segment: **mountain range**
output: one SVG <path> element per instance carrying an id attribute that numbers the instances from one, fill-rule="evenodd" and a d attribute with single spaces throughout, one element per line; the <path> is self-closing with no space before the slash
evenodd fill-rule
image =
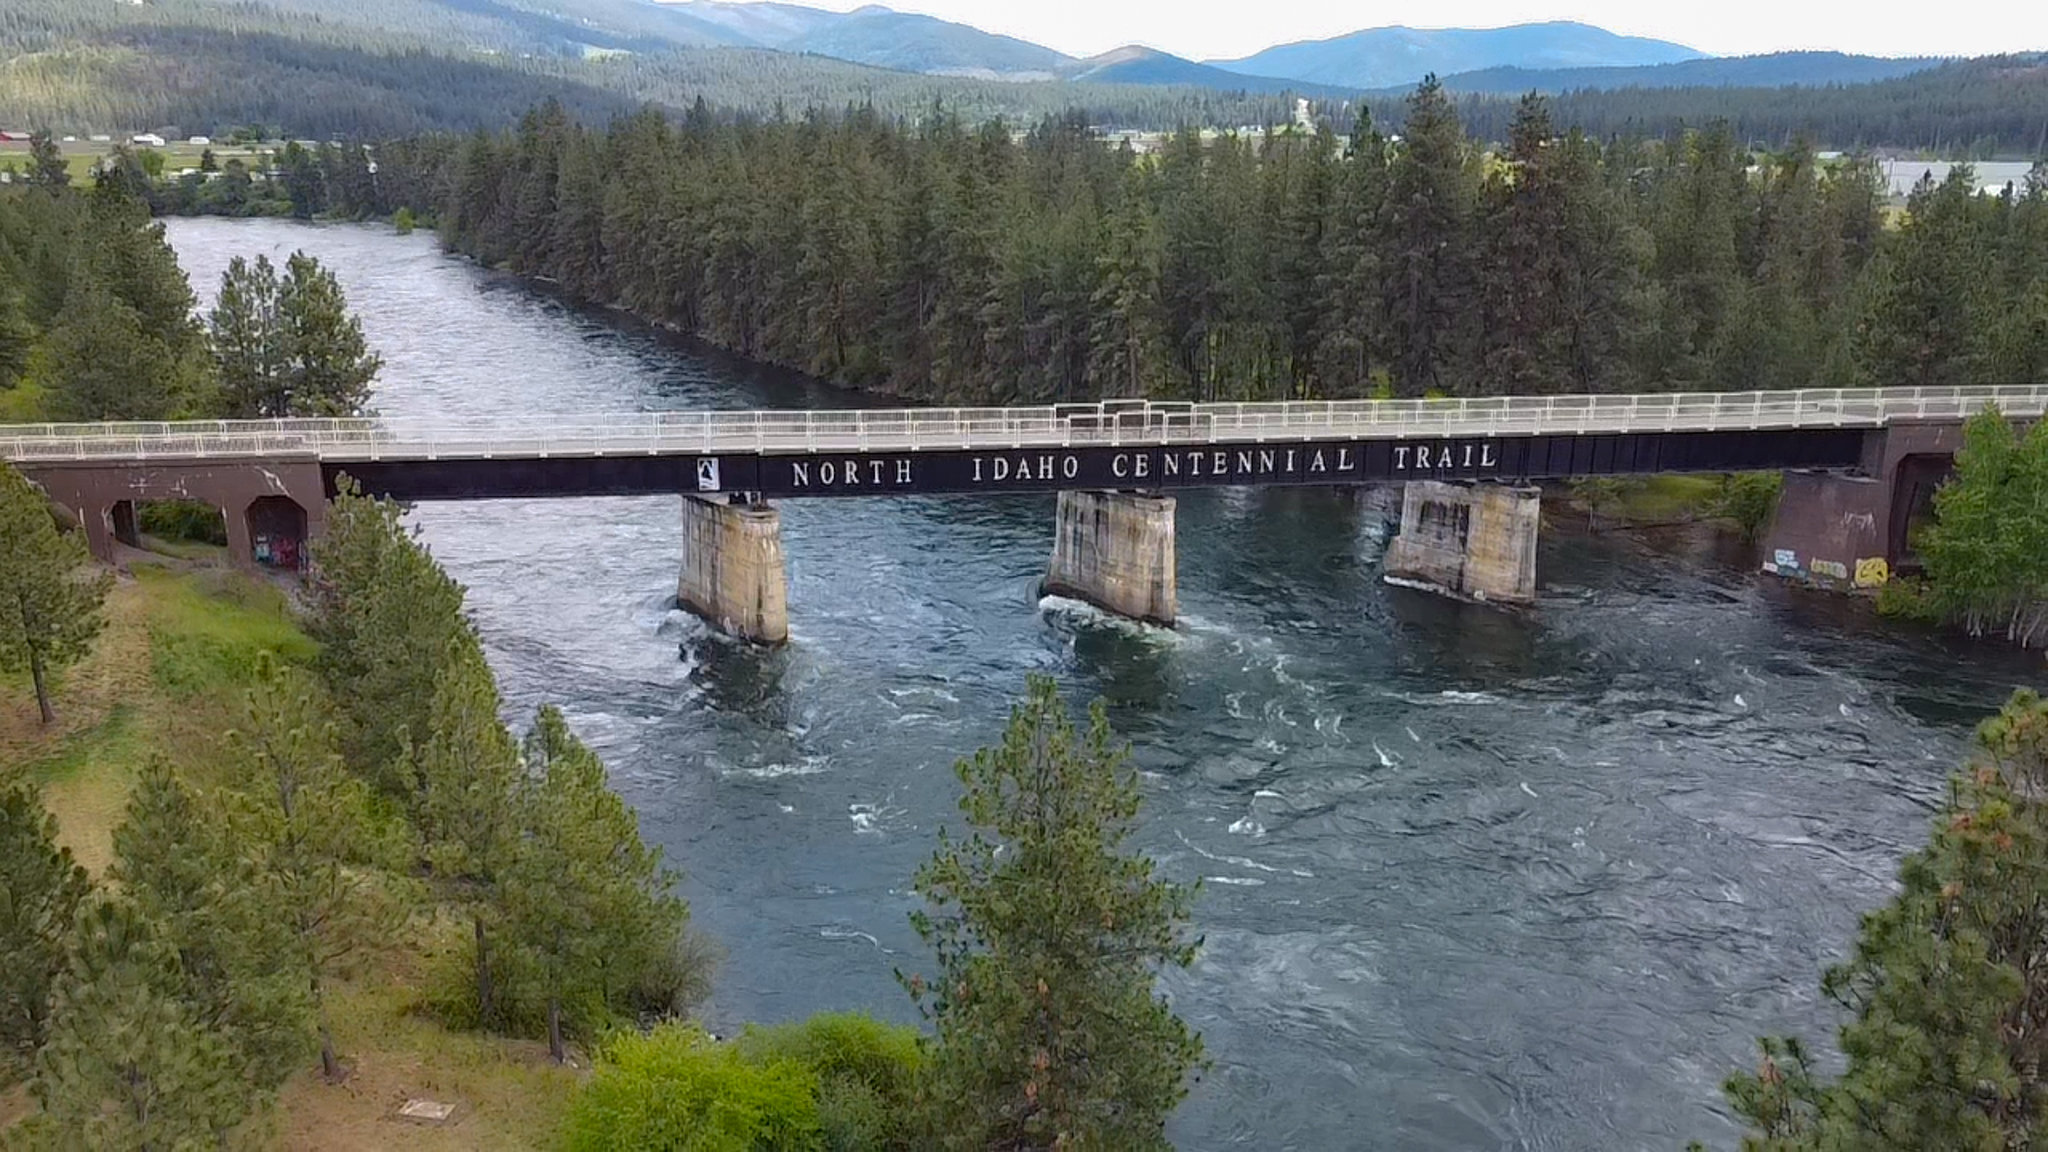
<path id="1" fill-rule="evenodd" d="M 770 0 L 553 0 L 545 10 L 537 0 L 432 0 L 451 5 L 562 13 L 585 32 L 607 24 L 591 7 L 619 5 L 653 7 L 673 20 L 677 43 L 758 48 L 808 54 L 914 73 L 1010 80 L 1067 80 L 1146 85 L 1190 85 L 1214 89 L 1338 98 L 1407 87 L 1434 73 L 1455 91 L 1488 94 L 1585 89 L 1815 85 L 1868 82 L 1917 72 L 1941 62 L 1932 58 L 1896 59 L 1814 51 L 1720 59 L 1671 41 L 1616 34 L 1588 24 L 1561 20 L 1485 29 L 1370 28 L 1326 39 L 1279 44 L 1238 58 L 1196 61 L 1137 44 L 1080 60 L 1041 45 L 951 21 L 870 5 L 844 13 Z"/>
<path id="2" fill-rule="evenodd" d="M 1565 20 L 1489 29 L 1453 29 L 1433 30 L 1393 27 L 1369 29 L 1327 39 L 1278 45 L 1240 59 L 1212 61 L 1220 68 L 1248 74 L 1282 77 L 1356 89 L 1377 89 L 1413 83 L 1429 72 L 1445 76 L 1505 66 L 1533 69 L 1574 68 L 1621 68 L 1667 64 L 1700 58 L 1706 54 L 1685 46 L 1661 40 L 1621 36 L 1590 25 Z"/>

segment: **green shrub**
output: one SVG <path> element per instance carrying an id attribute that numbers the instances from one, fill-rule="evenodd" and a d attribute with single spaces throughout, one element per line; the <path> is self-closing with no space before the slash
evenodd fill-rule
<path id="1" fill-rule="evenodd" d="M 227 545 L 226 524 L 219 508 L 204 502 L 179 500 L 145 501 L 140 505 L 138 520 L 141 531 L 161 539 L 191 541 L 222 546 Z"/>
<path id="2" fill-rule="evenodd" d="M 626 994 L 627 1008 L 641 1020 L 681 1019 L 692 1014 L 710 995 L 713 975 L 722 956 L 719 947 L 713 938 L 686 927 L 670 948 L 655 958 L 633 983 Z"/>
<path id="3" fill-rule="evenodd" d="M 1718 501 L 1718 513 L 1735 522 L 1745 542 L 1753 543 L 1758 540 L 1774 515 L 1783 487 L 1783 474 L 1775 472 L 1750 472 L 1733 474 L 1724 477 Z"/>
<path id="4" fill-rule="evenodd" d="M 409 235 L 417 225 L 416 217 L 409 207 L 401 207 L 392 215 L 392 222 L 399 235 Z"/>
<path id="5" fill-rule="evenodd" d="M 923 1057 L 920 1034 L 916 1028 L 888 1024 L 859 1013 L 822 1013 L 804 1021 L 770 1026 L 750 1025 L 735 1043 L 745 1060 L 766 1066 L 782 1060 L 803 1066 L 817 1081 L 819 1115 L 828 1152 L 892 1152 L 913 1150 L 912 1094 Z"/>
<path id="6" fill-rule="evenodd" d="M 644 1034 L 619 1033 L 602 1046 L 596 1073 L 572 1103 L 564 1130 L 564 1146 L 572 1152 L 822 1152 L 826 1149 L 812 1074 L 800 1064 L 783 1059 L 760 1065 L 744 1060 L 735 1046 L 720 1044 L 695 1027 L 670 1023 Z"/>
<path id="7" fill-rule="evenodd" d="M 1893 579 L 1880 587 L 1876 599 L 1876 608 L 1881 616 L 1938 624 L 1943 619 L 1943 613 L 1931 589 L 1924 581 L 1916 579 Z"/>

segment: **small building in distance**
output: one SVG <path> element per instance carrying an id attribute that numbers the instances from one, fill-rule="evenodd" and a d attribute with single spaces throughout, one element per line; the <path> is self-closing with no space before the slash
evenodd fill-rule
<path id="1" fill-rule="evenodd" d="M 187 143 L 194 146 L 207 146 L 211 144 L 210 137 L 203 135 L 194 135 L 188 138 Z"/>
<path id="2" fill-rule="evenodd" d="M 152 133 L 140 133 L 132 136 L 130 142 L 135 145 L 149 147 L 162 147 L 166 144 L 165 137 Z"/>
<path id="3" fill-rule="evenodd" d="M 26 143 L 31 141 L 31 135 L 28 131 L 6 130 L 0 130 L 0 143 Z"/>

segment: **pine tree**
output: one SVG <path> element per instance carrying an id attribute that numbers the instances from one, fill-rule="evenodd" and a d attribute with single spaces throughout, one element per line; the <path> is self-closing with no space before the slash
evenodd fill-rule
<path id="1" fill-rule="evenodd" d="M 508 862 L 504 886 L 505 940 L 545 1002 L 550 1053 L 559 1064 L 564 1058 L 564 1015 L 587 1036 L 617 1008 L 641 974 L 675 947 L 688 913 L 672 890 L 677 877 L 661 866 L 659 852 L 643 845 L 634 813 L 606 784 L 603 762 L 574 736 L 558 709 L 543 707 L 525 743 L 525 770 L 518 809 L 524 831 Z"/>
<path id="2" fill-rule="evenodd" d="M 215 305 L 208 315 L 208 324 L 225 414 L 230 418 L 278 417 L 293 414 L 287 382 L 283 327 L 279 310 L 280 283 L 268 256 L 259 254 L 253 265 L 240 256 L 233 257 L 223 274 Z"/>
<path id="3" fill-rule="evenodd" d="M 414 749 L 410 760 L 418 791 L 418 823 L 435 877 L 454 886 L 470 907 L 474 937 L 474 959 L 479 1020 L 498 1024 L 497 969 L 490 942 L 491 928 L 501 917 L 504 877 L 519 835 L 519 751 L 500 717 L 502 703 L 492 674 L 475 639 L 463 634 L 442 655 L 426 729 L 429 737 Z"/>
<path id="4" fill-rule="evenodd" d="M 419 783 L 407 758 L 408 741 L 424 739 L 444 657 L 456 637 L 471 635 L 462 613 L 462 590 L 433 560 L 422 543 L 402 525 L 402 509 L 393 502 L 363 497 L 345 476 L 328 508 L 325 534 L 313 544 L 312 603 L 306 629 L 322 645 L 315 667 L 346 718 L 341 739 L 345 760 L 410 809 L 419 803 Z"/>
<path id="5" fill-rule="evenodd" d="M 0 539 L 8 542 L 0 552 L 0 672 L 30 671 L 42 723 L 49 724 L 57 718 L 50 699 L 48 676 L 85 655 L 103 625 L 102 606 L 112 584 L 112 574 L 88 568 L 89 556 L 81 536 L 58 533 L 44 494 L 11 468 L 0 463 Z"/>
<path id="6" fill-rule="evenodd" d="M 1088 376 L 1098 395 L 1117 397 L 1144 397 L 1152 395 L 1162 358 L 1160 318 L 1158 312 L 1160 254 L 1157 227 L 1148 206 L 1144 170 L 1133 163 L 1125 172 L 1116 200 L 1105 222 L 1100 254 L 1096 258 L 1100 280 L 1093 297 Z"/>
<path id="7" fill-rule="evenodd" d="M 0 1077 L 25 1071 L 49 1033 L 52 989 L 65 967 L 65 948 L 77 910 L 92 888 L 87 874 L 56 841 L 57 822 L 44 808 L 36 790 L 25 782 L 0 788 L 0 898 Z"/>
<path id="8" fill-rule="evenodd" d="M 237 256 L 223 275 L 220 293 L 208 320 L 224 403 L 231 417 L 353 416 L 362 413 L 381 359 L 369 351 L 359 321 L 349 313 L 339 282 L 311 256 L 295 251 L 281 280 L 265 255 L 250 265 Z"/>
<path id="9" fill-rule="evenodd" d="M 330 721 L 299 673 L 276 665 L 266 653 L 257 668 L 244 726 L 234 734 L 237 834 L 251 859 L 260 892 L 295 955 L 295 967 L 306 980 L 318 1026 L 321 1068 L 330 1083 L 342 1077 L 323 998 L 326 985 L 356 957 L 388 944 L 407 914 L 406 893 L 375 866 L 397 864 L 407 852 L 402 837 L 374 816 L 368 786 L 348 773 L 334 749 Z"/>
<path id="10" fill-rule="evenodd" d="M 1407 396 L 1460 389 L 1467 383 L 1473 279 L 1471 222 L 1477 194 L 1477 181 L 1466 135 L 1447 94 L 1432 74 L 1410 96 L 1402 140 L 1393 160 L 1383 243 L 1389 327 L 1394 337 L 1400 386 Z"/>
<path id="11" fill-rule="evenodd" d="M 58 987 L 48 1043 L 39 1051 L 32 1089 L 58 1146 L 171 1152 L 215 1146 L 248 1114 L 250 1099 L 229 1046 L 200 1023 L 192 1007 L 181 999 L 177 956 L 140 912 L 124 902 L 103 897 L 81 909 L 66 971 Z"/>
<path id="12" fill-rule="evenodd" d="M 1112 737 L 1102 704 L 1093 705 L 1086 735 L 1076 735 L 1050 678 L 1033 677 L 999 747 L 984 749 L 955 767 L 966 791 L 959 804 L 974 832 L 963 841 L 941 834 L 939 849 L 918 871 L 915 888 L 933 907 L 911 916 L 919 935 L 936 950 L 939 973 L 932 979 L 899 976 L 936 1030 L 924 1093 L 934 1145 L 959 1149 L 1164 1148 L 1163 1122 L 1185 1092 L 1185 1076 L 1201 1063 L 1201 1044 L 1154 991 L 1156 969 L 1191 964 L 1197 945 L 1185 936 L 1194 889 L 1154 878 L 1151 860 L 1119 852 L 1140 808 L 1139 785 Z"/>
<path id="13" fill-rule="evenodd" d="M 1389 179 L 1387 142 L 1374 128 L 1369 111 L 1361 111 L 1337 177 L 1324 264 L 1315 282 L 1318 311 L 1317 375 L 1330 397 L 1363 397 L 1374 391 L 1374 375 L 1386 362 L 1380 235 Z"/>
<path id="14" fill-rule="evenodd" d="M 235 1051 L 243 1079 L 263 1090 L 275 1089 L 310 1053 L 313 1025 L 309 975 L 294 940 L 292 911 L 282 905 L 259 866 L 220 822 L 220 811 L 202 802 L 161 760 L 153 760 L 144 768 L 129 799 L 125 821 L 114 833 L 115 860 L 110 874 L 125 895 L 176 951 L 183 979 L 182 996 L 195 1010 L 198 1021 Z"/>
<path id="15" fill-rule="evenodd" d="M 295 251 L 285 263 L 285 279 L 276 302 L 276 315 L 285 329 L 285 356 L 291 396 L 291 416 L 360 416 L 371 395 L 371 386 L 384 362 L 362 337 L 362 323 L 351 315 L 339 281 L 312 256 Z"/>
<path id="16" fill-rule="evenodd" d="M 1899 895 L 1865 918 L 1852 960 L 1826 973 L 1822 989 L 1854 1017 L 1839 1033 L 1847 1067 L 1837 1079 L 1825 1078 L 1797 1040 L 1765 1040 L 1759 1071 L 1732 1077 L 1725 1086 L 1731 1103 L 1753 1128 L 1744 1148 L 1762 1152 L 1855 1148 L 1909 1152 L 1976 1152 L 2036 1148 L 2048 1133 L 2048 1087 L 2040 1079 L 2048 1050 L 2048 973 L 2040 959 L 2048 932 L 2048 778 L 2048 702 L 2024 690 L 1979 729 L 1976 757 L 1954 782 L 1929 844 L 1902 862 Z"/>
<path id="17" fill-rule="evenodd" d="M 74 276 L 59 323 L 49 333 L 51 376 L 46 405 L 52 416 L 63 421 L 161 420 L 169 418 L 180 404 L 181 380 L 175 350 L 147 329 L 139 312 L 89 274 Z"/>
<path id="18" fill-rule="evenodd" d="M 61 188 L 69 185 L 70 177 L 68 165 L 53 137 L 48 131 L 31 132 L 29 156 L 30 163 L 26 175 L 26 183 L 51 188 Z"/>

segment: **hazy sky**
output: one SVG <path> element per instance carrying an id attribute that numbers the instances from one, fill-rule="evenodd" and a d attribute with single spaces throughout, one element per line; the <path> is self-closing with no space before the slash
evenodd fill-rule
<path id="1" fill-rule="evenodd" d="M 1576 19 L 1620 33 L 1670 39 L 1713 54 L 1741 54 L 1800 48 L 1824 48 L 1879 55 L 1974 55 L 2048 48 L 2048 4 L 2038 0 L 1970 0 L 1932 7 L 1889 0 L 1814 2 L 1810 0 L 1716 0 L 1704 3 L 1646 3 L 1641 0 L 1565 0 L 1548 4 L 1524 0 L 1444 0 L 1426 5 L 1369 4 L 1330 0 L 880 0 L 890 8 L 923 13 L 1030 40 L 1081 57 L 1135 42 L 1196 59 L 1244 56 L 1275 43 L 1327 37 L 1362 28 L 1404 23 L 1416 27 L 1487 27 L 1555 19 Z M 851 10 L 866 0 L 796 0 L 829 9 Z"/>

